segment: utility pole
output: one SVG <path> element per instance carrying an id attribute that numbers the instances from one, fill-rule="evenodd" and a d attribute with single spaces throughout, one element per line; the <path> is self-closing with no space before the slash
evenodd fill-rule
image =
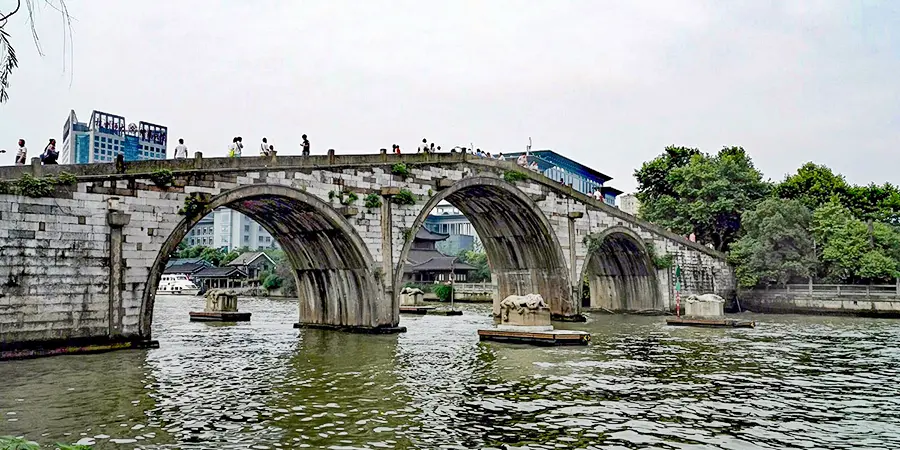
<path id="1" fill-rule="evenodd" d="M 455 263 L 458 256 L 452 259 L 451 262 L 450 285 L 450 295 L 451 311 L 454 310 L 455 288 L 454 283 L 455 285 Z"/>

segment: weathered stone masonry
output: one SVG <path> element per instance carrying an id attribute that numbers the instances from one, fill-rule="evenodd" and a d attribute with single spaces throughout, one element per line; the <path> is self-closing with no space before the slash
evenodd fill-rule
<path id="1" fill-rule="evenodd" d="M 726 295 L 734 288 L 734 278 L 722 255 L 646 223 L 532 172 L 522 182 L 504 182 L 503 172 L 517 169 L 510 163 L 477 158 L 467 154 L 411 155 L 373 155 L 204 159 L 198 154 L 194 159 L 127 163 L 117 170 L 114 164 L 66 166 L 0 167 L 0 179 L 13 180 L 33 170 L 54 174 L 65 171 L 78 176 L 77 186 L 58 187 L 51 198 L 0 195 L 0 342 L 6 349 L 81 339 L 149 341 L 155 289 L 170 252 L 198 219 L 216 206 L 227 206 L 249 215 L 280 242 L 293 266 L 300 291 L 300 322 L 312 325 L 375 330 L 399 326 L 397 292 L 410 237 L 438 201 L 449 200 L 468 216 L 484 241 L 502 295 L 539 292 L 548 300 L 557 318 L 576 317 L 581 309 L 581 281 L 587 277 L 595 294 L 591 305 L 611 309 L 669 309 L 673 307 L 671 269 L 656 269 L 646 251 L 650 245 L 656 255 L 672 255 L 683 271 L 685 293 L 715 292 Z M 177 213 L 191 194 L 207 202 L 198 214 L 188 217 Z M 165 168 L 175 173 L 174 185 L 161 188 L 152 184 L 150 173 Z M 413 205 L 391 204 L 390 199 L 401 189 L 410 191 L 419 200 Z M 364 197 L 373 193 L 384 197 L 382 206 L 366 209 Z M 410 176 L 391 175 L 391 167 L 401 161 L 410 167 Z M 359 200 L 345 206 L 337 192 L 354 192 Z"/>

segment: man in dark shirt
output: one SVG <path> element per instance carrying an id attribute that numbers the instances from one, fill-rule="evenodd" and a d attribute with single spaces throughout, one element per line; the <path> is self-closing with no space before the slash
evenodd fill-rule
<path id="1" fill-rule="evenodd" d="M 306 134 L 302 134 L 302 156 L 306 156 L 310 155 L 310 143 L 308 139 Z"/>

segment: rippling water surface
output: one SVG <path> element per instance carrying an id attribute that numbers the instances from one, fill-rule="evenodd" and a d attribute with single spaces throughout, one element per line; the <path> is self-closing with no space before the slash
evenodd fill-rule
<path id="1" fill-rule="evenodd" d="M 202 299 L 164 296 L 156 302 L 154 333 L 162 348 L 0 363 L 0 434 L 24 435 L 39 442 L 88 442 L 99 448 L 466 448 L 650 448 L 675 449 L 840 448 L 900 448 L 900 321 L 788 316 L 756 316 L 761 324 L 754 330 L 714 330 L 665 327 L 659 317 L 592 316 L 590 323 L 568 325 L 594 333 L 590 347 L 548 348 L 477 342 L 476 329 L 491 325 L 489 306 L 466 306 L 464 317 L 402 317 L 408 333 L 388 337 L 290 329 L 298 311 L 294 301 L 241 300 L 240 309 L 253 312 L 253 322 L 231 326 L 188 323 L 187 311 L 202 308 Z"/>

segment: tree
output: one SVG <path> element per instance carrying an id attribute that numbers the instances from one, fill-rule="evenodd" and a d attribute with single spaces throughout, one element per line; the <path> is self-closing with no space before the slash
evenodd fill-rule
<path id="1" fill-rule="evenodd" d="M 659 224 L 681 234 L 694 233 L 699 242 L 712 245 L 716 250 L 725 251 L 737 237 L 740 230 L 741 213 L 752 209 L 770 192 L 770 185 L 762 180 L 762 175 L 754 166 L 751 160 L 742 147 L 726 147 L 714 156 L 701 153 L 693 153 L 688 163 L 680 166 L 681 158 L 672 158 L 668 147 L 667 153 L 644 165 L 636 174 L 640 183 L 638 197 L 641 201 L 640 215 L 645 219 Z M 662 166 L 671 167 L 665 175 L 657 174 Z"/>
<path id="2" fill-rule="evenodd" d="M 774 187 L 774 196 L 785 199 L 796 199 L 808 208 L 814 210 L 824 204 L 834 200 L 842 201 L 850 187 L 843 176 L 836 174 L 829 168 L 823 165 L 818 165 L 808 162 L 799 168 L 796 174 L 788 176 L 780 183 Z"/>
<path id="3" fill-rule="evenodd" d="M 479 283 L 491 280 L 491 272 L 486 253 L 481 252 L 465 251 L 460 252 L 459 257 L 460 261 L 473 266 L 477 269 L 469 275 L 468 281 L 475 283 Z"/>
<path id="4" fill-rule="evenodd" d="M 289 296 L 293 296 L 297 294 L 296 280 L 292 266 L 287 259 L 276 260 L 277 265 L 274 273 L 281 279 L 281 287 L 283 295 Z"/>
<path id="5" fill-rule="evenodd" d="M 852 212 L 844 206 L 832 201 L 818 208 L 813 214 L 811 231 L 821 249 L 819 271 L 824 279 L 833 282 L 848 282 L 852 283 L 867 282 L 892 282 L 900 273 L 900 233 L 889 224 L 869 222 L 868 224 L 853 216 Z"/>
<path id="6" fill-rule="evenodd" d="M 688 164 L 693 156 L 702 154 L 698 149 L 683 147 L 668 146 L 664 149 L 664 153 L 653 160 L 643 163 L 640 169 L 635 170 L 634 176 L 638 182 L 638 188 L 637 197 L 642 204 L 667 196 L 675 196 L 673 184 L 669 178 L 669 174 L 676 168 L 683 167 Z"/>
<path id="7" fill-rule="evenodd" d="M 867 186 L 853 186 L 848 188 L 844 196 L 843 204 L 852 211 L 857 218 L 866 221 L 871 220 L 896 224 L 900 223 L 900 190 L 889 182 L 879 186 L 873 183 Z"/>
<path id="8" fill-rule="evenodd" d="M 0 53 L 2 57 L 0 61 L 0 104 L 8 101 L 8 92 L 10 84 L 10 76 L 18 66 L 18 61 L 16 52 L 11 42 L 11 37 L 6 27 L 12 17 L 20 13 L 27 13 L 26 21 L 31 30 L 33 40 L 39 54 L 43 57 L 43 52 L 35 26 L 34 17 L 37 6 L 41 4 L 35 0 L 16 0 L 16 7 L 8 12 L 0 11 Z M 67 31 L 69 31 L 63 35 L 71 39 L 71 20 L 65 0 L 42 0 L 42 2 L 61 14 Z M 25 10 L 21 9 L 24 4 Z"/>
<path id="9" fill-rule="evenodd" d="M 793 278 L 812 276 L 816 263 L 814 242 L 808 229 L 812 216 L 810 210 L 798 200 L 789 200 L 770 198 L 759 203 L 755 209 L 744 213 L 741 220 L 743 231 L 742 237 L 732 245 L 729 257 L 735 268 L 735 273 L 741 286 L 752 287 L 759 285 L 786 284 Z"/>

